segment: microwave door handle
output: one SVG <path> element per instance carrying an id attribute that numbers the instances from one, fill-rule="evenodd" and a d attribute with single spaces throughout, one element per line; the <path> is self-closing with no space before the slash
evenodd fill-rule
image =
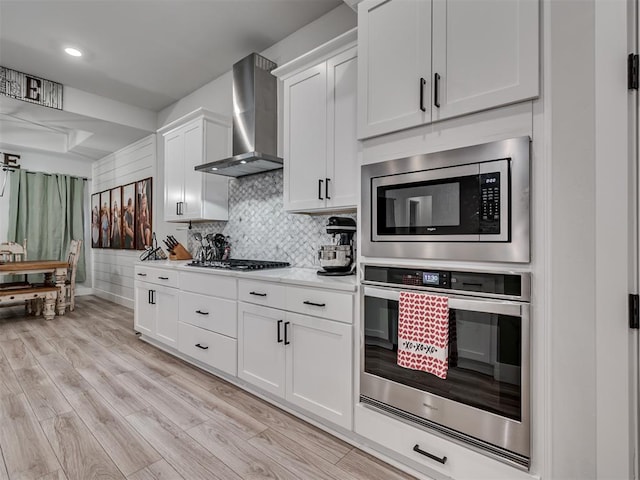
<path id="1" fill-rule="evenodd" d="M 452 309 L 472 311 L 492 314 L 507 315 L 517 317 L 521 317 L 523 312 L 522 310 L 523 304 L 513 302 L 496 300 L 481 300 L 469 299 L 444 295 L 448 297 L 448 306 Z M 401 290 L 393 289 L 385 289 L 365 286 L 363 295 L 371 297 L 380 298 L 393 301 L 399 301 L 399 298 Z M 438 295 L 436 292 L 432 294 Z M 424 293 L 429 294 L 429 292 Z"/>

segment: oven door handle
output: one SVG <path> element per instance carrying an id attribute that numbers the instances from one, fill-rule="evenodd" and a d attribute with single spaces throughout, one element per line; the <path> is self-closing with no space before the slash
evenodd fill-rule
<path id="1" fill-rule="evenodd" d="M 498 300 L 484 300 L 465 298 L 457 296 L 442 295 L 448 297 L 448 306 L 452 309 L 472 311 L 493 314 L 507 315 L 517 317 L 523 317 L 523 304 L 515 302 Z M 363 291 L 365 296 L 379 298 L 398 302 L 401 290 L 388 288 L 380 288 L 365 286 Z M 421 292 L 417 292 L 428 294 L 439 295 L 439 293 Z"/>

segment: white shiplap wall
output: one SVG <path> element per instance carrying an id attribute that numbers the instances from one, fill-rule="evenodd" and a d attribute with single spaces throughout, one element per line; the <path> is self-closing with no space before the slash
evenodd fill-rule
<path id="1" fill-rule="evenodd" d="M 158 220 L 156 216 L 158 199 L 163 199 L 162 188 L 156 181 L 157 158 L 156 149 L 156 135 L 152 134 L 94 163 L 92 172 L 93 184 L 92 194 L 153 176 L 152 191 L 152 221 L 155 226 Z M 91 250 L 93 264 L 93 288 L 95 294 L 115 302 L 132 308 L 134 295 L 134 264 L 138 259 L 141 252 L 132 250 L 99 249 L 95 248 Z"/>

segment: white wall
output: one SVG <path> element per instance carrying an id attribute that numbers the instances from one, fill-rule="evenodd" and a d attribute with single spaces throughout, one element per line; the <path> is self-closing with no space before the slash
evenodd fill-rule
<path id="1" fill-rule="evenodd" d="M 81 295 L 91 292 L 92 267 L 91 256 L 84 247 L 90 239 L 90 210 L 89 195 L 92 188 L 92 178 L 91 160 L 72 154 L 60 154 L 36 151 L 19 150 L 0 143 L 0 152 L 16 154 L 21 156 L 19 163 L 23 169 L 48 173 L 65 174 L 89 179 L 85 184 L 85 217 L 84 221 L 85 229 L 85 237 L 83 246 L 86 262 L 86 281 L 78 284 L 76 294 Z M 8 177 L 4 194 L 0 199 L 0 241 L 7 241 L 9 215 L 10 181 Z M 4 180 L 5 172 L 0 172 L 0 186 Z"/>
<path id="2" fill-rule="evenodd" d="M 343 4 L 302 28 L 260 53 L 280 66 L 355 27 L 357 22 L 356 13 L 350 8 Z M 229 65 L 229 71 L 187 96 L 158 113 L 158 128 L 168 124 L 192 111 L 202 107 L 217 113 L 231 117 L 232 111 L 232 95 L 231 72 L 232 65 Z M 164 215 L 163 199 L 159 196 L 156 200 L 158 216 L 155 227 L 159 239 L 171 235 L 175 236 L 181 243 L 187 245 L 187 230 L 185 224 L 167 223 L 160 220 Z M 164 185 L 164 148 L 162 138 L 158 138 L 158 185 Z M 279 116 L 278 139 L 279 150 L 283 144 L 282 138 L 283 132 L 282 120 L 283 96 L 279 84 L 278 101 Z"/>
<path id="3" fill-rule="evenodd" d="M 96 193 L 147 178 L 152 176 L 152 220 L 153 224 L 157 224 L 156 216 L 158 199 L 162 198 L 163 187 L 156 182 L 156 135 L 153 134 L 98 161 L 93 164 L 93 189 L 91 193 Z M 141 252 L 134 250 L 124 250 L 91 248 L 94 268 L 94 294 L 129 307 L 133 307 L 134 284 L 133 275 L 133 265 L 138 259 Z"/>

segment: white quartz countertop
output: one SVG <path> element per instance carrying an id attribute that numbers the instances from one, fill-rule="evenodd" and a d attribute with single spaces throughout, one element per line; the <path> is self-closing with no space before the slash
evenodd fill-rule
<path id="1" fill-rule="evenodd" d="M 182 271 L 215 275 L 231 276 L 241 279 L 247 279 L 289 284 L 300 286 L 306 286 L 352 292 L 357 291 L 357 275 L 341 276 L 323 276 L 317 275 L 317 269 L 292 267 L 262 270 L 240 271 L 224 270 L 220 269 L 188 266 L 189 261 L 175 261 L 164 260 L 160 261 L 151 261 L 137 262 L 136 266 L 176 269 Z"/>

